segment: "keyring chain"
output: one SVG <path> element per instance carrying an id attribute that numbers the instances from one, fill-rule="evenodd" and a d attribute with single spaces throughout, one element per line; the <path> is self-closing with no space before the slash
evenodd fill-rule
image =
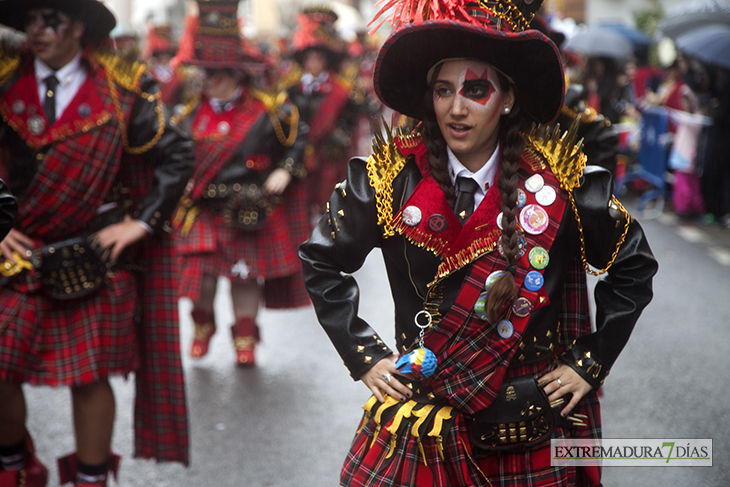
<path id="1" fill-rule="evenodd" d="M 421 310 L 415 315 L 414 320 L 415 325 L 420 329 L 418 339 L 418 343 L 419 347 L 423 347 L 423 339 L 425 334 L 425 330 L 431 326 L 432 322 L 432 316 L 429 312 L 425 310 Z M 419 323 L 419 317 L 424 314 L 427 318 L 427 322 L 424 326 Z"/>

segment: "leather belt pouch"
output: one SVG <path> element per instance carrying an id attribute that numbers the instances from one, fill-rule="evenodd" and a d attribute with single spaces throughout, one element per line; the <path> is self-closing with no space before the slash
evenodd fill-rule
<path id="1" fill-rule="evenodd" d="M 86 296 L 98 290 L 105 283 L 105 277 L 109 267 L 88 236 L 79 236 L 42 247 L 42 284 L 44 292 L 51 297 L 60 300 L 66 300 Z"/>
<path id="2" fill-rule="evenodd" d="M 470 429 L 470 440 L 475 447 L 491 451 L 519 450 L 533 446 L 550 439 L 556 427 L 568 427 L 572 424 L 560 415 L 550 406 L 550 402 L 544 390 L 538 385 L 536 376 L 531 374 L 503 380 L 498 396 L 492 405 L 476 415 Z"/>

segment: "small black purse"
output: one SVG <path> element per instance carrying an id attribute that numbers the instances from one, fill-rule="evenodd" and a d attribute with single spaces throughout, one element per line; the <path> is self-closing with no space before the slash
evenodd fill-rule
<path id="1" fill-rule="evenodd" d="M 536 445 L 550 439 L 556 427 L 572 427 L 571 422 L 560 416 L 552 407 L 545 391 L 538 385 L 536 376 L 531 374 L 503 380 L 498 396 L 492 405 L 476 415 L 470 429 L 471 443 L 478 448 L 491 451 L 519 450 Z"/>
<path id="2" fill-rule="evenodd" d="M 78 236 L 70 239 L 43 246 L 41 250 L 42 276 L 41 281 L 44 292 L 51 297 L 60 300 L 69 300 L 89 295 L 99 289 L 104 283 L 109 265 L 102 256 L 101 249 L 87 236 Z"/>

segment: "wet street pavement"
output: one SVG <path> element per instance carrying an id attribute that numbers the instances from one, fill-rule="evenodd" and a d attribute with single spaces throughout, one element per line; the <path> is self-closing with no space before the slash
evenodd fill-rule
<path id="1" fill-rule="evenodd" d="M 352 381 L 309 307 L 291 311 L 261 311 L 263 342 L 258 349 L 258 366 L 251 369 L 236 368 L 229 330 L 232 316 L 225 293 L 220 293 L 217 305 L 219 328 L 207 357 L 197 361 L 184 359 L 190 415 L 192 464 L 189 468 L 131 459 L 133 383 L 114 380 L 118 406 L 113 450 L 123 456 L 119 486 L 337 487 L 340 468 L 369 393 L 362 384 Z M 655 299 L 640 319 L 633 336 L 607 379 L 603 391 L 604 437 L 613 438 L 713 438 L 714 467 L 612 467 L 604 470 L 604 486 L 687 486 L 719 487 L 728 485 L 730 470 L 726 462 L 730 448 L 730 391 L 726 374 L 730 367 L 730 257 L 730 230 L 686 225 L 669 217 L 642 222 L 661 267 L 655 282 Z M 68 391 L 45 388 L 28 389 L 29 425 L 43 462 L 53 471 L 49 486 L 58 485 L 53 458 L 74 450 Z M 362 292 L 361 314 L 393 346 L 392 304 L 379 254 L 373 253 L 357 276 Z M 192 337 L 188 301 L 181 305 L 182 347 L 186 354 Z"/>

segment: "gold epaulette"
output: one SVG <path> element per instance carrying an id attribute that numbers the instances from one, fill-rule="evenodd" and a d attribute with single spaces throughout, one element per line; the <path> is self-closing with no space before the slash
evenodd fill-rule
<path id="1" fill-rule="evenodd" d="M 588 159 L 582 151 L 583 141 L 582 139 L 576 143 L 577 134 L 581 121 L 580 115 L 575 118 L 568 131 L 561 135 L 559 123 L 554 129 L 534 126 L 525 139 L 527 144 L 540 154 L 544 156 L 564 191 L 570 192 L 579 185 L 579 182 Z"/>
<path id="2" fill-rule="evenodd" d="M 136 155 L 144 154 L 158 143 L 164 132 L 166 124 L 159 90 L 153 94 L 142 92 L 140 88 L 140 79 L 146 70 L 146 66 L 135 59 L 124 57 L 113 51 L 95 51 L 91 56 L 91 60 L 97 63 L 105 70 L 109 92 L 114 104 L 118 124 L 121 134 L 125 151 L 129 154 Z M 130 147 L 125 119 L 117 91 L 117 86 L 137 94 L 151 103 L 156 103 L 155 110 L 158 125 L 156 133 L 150 141 L 138 147 Z"/>
<path id="3" fill-rule="evenodd" d="M 140 93 L 140 80 L 146 69 L 146 65 L 141 63 L 131 56 L 123 56 L 116 52 L 112 51 L 97 51 L 92 54 L 92 59 L 99 63 L 104 69 L 109 77 L 113 79 L 114 83 L 129 91 Z"/>
<path id="4" fill-rule="evenodd" d="M 0 42 L 0 86 L 4 85 L 12 75 L 15 72 L 19 69 L 21 58 L 19 50 L 7 42 Z"/>
<path id="5" fill-rule="evenodd" d="M 287 102 L 288 96 L 285 91 L 271 92 L 266 92 L 259 90 L 251 90 L 251 96 L 264 104 L 275 131 L 276 136 L 280 143 L 286 147 L 291 147 L 294 143 L 298 135 L 299 113 L 297 107 L 291 103 L 291 113 L 287 115 L 282 109 L 283 105 Z M 282 127 L 282 123 L 289 126 L 289 132 L 287 137 Z"/>
<path id="6" fill-rule="evenodd" d="M 373 152 L 367 161 L 367 167 L 370 185 L 375 189 L 376 205 L 378 216 L 378 225 L 383 225 L 383 234 L 386 238 L 395 234 L 391 221 L 393 217 L 392 192 L 393 181 L 405 165 L 406 159 L 400 152 L 396 146 L 394 136 L 391 129 L 385 124 L 385 135 L 379 131 L 374 129 L 373 146 Z"/>

